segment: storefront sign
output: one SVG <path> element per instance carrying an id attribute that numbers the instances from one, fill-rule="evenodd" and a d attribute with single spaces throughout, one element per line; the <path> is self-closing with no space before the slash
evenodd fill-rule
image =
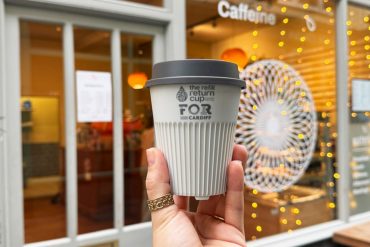
<path id="1" fill-rule="evenodd" d="M 77 71 L 76 77 L 77 79 L 77 102 L 78 118 L 78 122 L 112 122 L 112 95 L 111 74 L 106 72 L 82 71 Z"/>
<path id="2" fill-rule="evenodd" d="M 352 82 L 352 111 L 370 111 L 370 80 L 358 79 L 354 79 Z"/>
<path id="3" fill-rule="evenodd" d="M 353 213 L 357 213 L 366 212 L 368 209 L 368 205 L 370 205 L 370 158 L 369 154 L 370 150 L 370 125 L 369 121 L 364 123 L 352 123 L 350 129 L 352 149 L 352 159 L 351 163 L 352 177 L 352 192 L 351 205 Z"/>
<path id="4" fill-rule="evenodd" d="M 218 13 L 221 17 L 252 22 L 265 24 L 274 25 L 276 24 L 276 15 L 272 13 L 268 13 L 263 11 L 257 11 L 257 9 L 250 9 L 248 4 L 240 3 L 239 5 L 235 5 L 231 4 L 228 1 L 222 0 L 218 2 Z"/>

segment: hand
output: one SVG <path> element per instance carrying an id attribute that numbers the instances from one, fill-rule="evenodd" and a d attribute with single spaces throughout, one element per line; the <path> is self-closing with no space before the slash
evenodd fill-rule
<path id="1" fill-rule="evenodd" d="M 196 213 L 187 211 L 188 197 L 178 196 L 174 196 L 175 204 L 152 212 L 153 238 L 153 247 L 171 247 L 224 246 L 246 246 L 244 232 L 244 198 L 243 194 L 244 180 L 243 175 L 244 173 L 242 164 L 246 163 L 247 153 L 243 145 L 235 145 L 234 147 L 232 160 L 228 166 L 227 177 L 227 190 L 226 195 L 211 196 L 208 201 L 200 201 Z M 148 172 L 146 180 L 146 187 L 149 200 L 156 199 L 166 194 L 171 192 L 167 163 L 162 153 L 158 149 L 152 148 L 147 150 L 148 166 Z"/>

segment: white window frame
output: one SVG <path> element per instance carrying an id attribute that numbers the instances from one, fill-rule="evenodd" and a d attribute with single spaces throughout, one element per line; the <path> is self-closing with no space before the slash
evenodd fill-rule
<path id="1" fill-rule="evenodd" d="M 366 0 L 336 0 L 336 41 L 337 107 L 338 120 L 337 161 L 341 177 L 338 181 L 337 200 L 338 219 L 298 230 L 291 233 L 282 233 L 247 243 L 249 247 L 266 246 L 294 246 L 316 242 L 331 237 L 334 231 L 362 222 L 370 220 L 370 211 L 350 217 L 348 194 L 350 188 L 349 149 L 349 127 L 347 79 L 348 71 L 347 39 L 345 22 L 347 18 L 348 4 L 355 4 L 370 8 L 370 2 Z M 0 115 L 7 113 L 5 122 L 0 120 L 0 129 L 2 125 L 7 131 L 5 135 L 5 141 L 0 143 L 0 206 L 0 220 L 4 219 L 2 229 L 0 224 L 0 236 L 3 232 L 3 246 L 13 246 L 17 247 L 23 245 L 23 226 L 23 216 L 19 217 L 19 211 L 23 211 L 23 198 L 19 193 L 13 194 L 9 192 L 22 191 L 22 187 L 14 181 L 21 173 L 19 150 L 15 152 L 14 147 L 20 144 L 19 127 L 20 121 L 18 112 L 9 112 L 14 109 L 8 99 L 15 98 L 14 104 L 18 104 L 19 94 L 19 85 L 9 85 L 8 81 L 19 81 L 19 74 L 15 73 L 11 64 L 19 64 L 19 56 L 9 57 L 8 54 L 13 54 L 17 52 L 14 47 L 19 46 L 19 40 L 5 47 L 4 43 L 13 41 L 17 34 L 16 30 L 8 30 L 14 38 L 5 37 L 5 29 L 16 27 L 14 18 L 7 16 L 7 26 L 3 25 L 7 13 L 4 6 L 4 0 L 0 0 L 0 54 L 6 53 L 6 59 L 0 55 Z M 13 0 L 16 4 L 58 8 L 65 11 L 72 10 L 100 16 L 110 16 L 125 20 L 134 17 L 144 22 L 164 27 L 164 35 L 158 35 L 154 40 L 154 53 L 164 53 L 163 60 L 186 58 L 185 9 L 185 0 L 165 0 L 164 8 L 145 6 L 138 4 L 113 0 L 97 0 L 75 1 L 53 0 Z M 68 246 L 85 245 L 100 242 L 114 241 L 118 238 L 123 242 L 128 242 L 135 246 L 146 246 L 145 236 L 150 236 L 150 223 L 142 223 L 118 229 L 112 229 L 78 236 L 74 236 L 74 242 L 67 238 L 54 240 L 45 242 L 41 245 L 34 244 L 29 246 Z M 65 25 L 65 29 L 70 29 L 69 25 L 75 21 L 67 18 L 72 17 L 76 19 L 76 15 L 63 14 L 56 12 L 56 19 L 60 24 L 60 18 L 68 20 Z M 112 49 L 117 46 L 117 34 L 122 26 L 115 28 L 112 34 Z M 120 81 L 120 75 L 112 64 L 113 81 Z M 123 189 L 121 179 L 115 179 L 114 186 Z M 76 216 L 76 211 L 70 208 L 69 217 L 73 218 Z M 122 157 L 115 154 L 114 161 L 119 163 Z M 115 110 L 114 114 L 115 120 L 119 118 L 121 113 Z M 71 37 L 64 37 L 66 46 L 71 41 Z M 111 55 L 114 64 L 121 58 Z M 115 133 L 119 133 L 119 125 L 115 122 Z M 122 224 L 118 218 L 114 223 L 115 227 Z M 115 138 L 115 146 L 120 146 L 119 138 Z M 66 78 L 71 79 L 71 67 L 70 72 L 66 72 Z M 1 217 L 1 202 L 5 213 L 1 219 Z M 120 172 L 122 168 L 115 166 L 115 173 Z M 68 190 L 74 192 L 77 186 L 73 185 Z M 68 232 L 68 236 L 74 235 L 75 230 Z M 115 106 L 121 106 L 120 102 L 114 101 Z M 71 53 L 64 58 L 71 60 Z M 115 200 L 121 200 L 120 196 L 115 196 Z M 166 44 L 165 52 L 161 44 Z M 115 203 L 115 210 L 119 207 Z M 138 239 L 145 242 L 138 243 Z M 106 21 L 117 23 L 119 21 Z M 8 20 L 11 25 L 8 28 Z M 72 200 L 76 203 L 76 197 Z M 76 175 L 71 172 L 70 176 Z M 1 232 L 5 227 L 6 231 Z M 70 154 L 73 159 L 74 154 Z M 115 87 L 119 86 L 116 82 Z"/>

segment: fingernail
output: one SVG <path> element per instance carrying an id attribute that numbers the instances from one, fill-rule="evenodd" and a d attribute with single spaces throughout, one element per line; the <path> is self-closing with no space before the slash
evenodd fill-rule
<path id="1" fill-rule="evenodd" d="M 147 149 L 146 152 L 147 157 L 148 165 L 152 165 L 155 164 L 155 154 L 153 149 Z"/>

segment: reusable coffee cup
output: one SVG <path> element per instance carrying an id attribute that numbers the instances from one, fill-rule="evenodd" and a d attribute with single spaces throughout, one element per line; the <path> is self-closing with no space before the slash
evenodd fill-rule
<path id="1" fill-rule="evenodd" d="M 227 165 L 231 161 L 241 88 L 245 88 L 245 82 L 239 79 L 238 67 L 232 63 L 216 60 L 179 60 L 158 63 L 154 65 L 151 79 L 146 84 L 150 89 L 154 121 L 156 145 L 163 153 L 168 163 L 172 193 L 176 195 L 193 196 L 198 200 L 207 200 L 210 196 L 226 193 L 226 175 Z"/>

